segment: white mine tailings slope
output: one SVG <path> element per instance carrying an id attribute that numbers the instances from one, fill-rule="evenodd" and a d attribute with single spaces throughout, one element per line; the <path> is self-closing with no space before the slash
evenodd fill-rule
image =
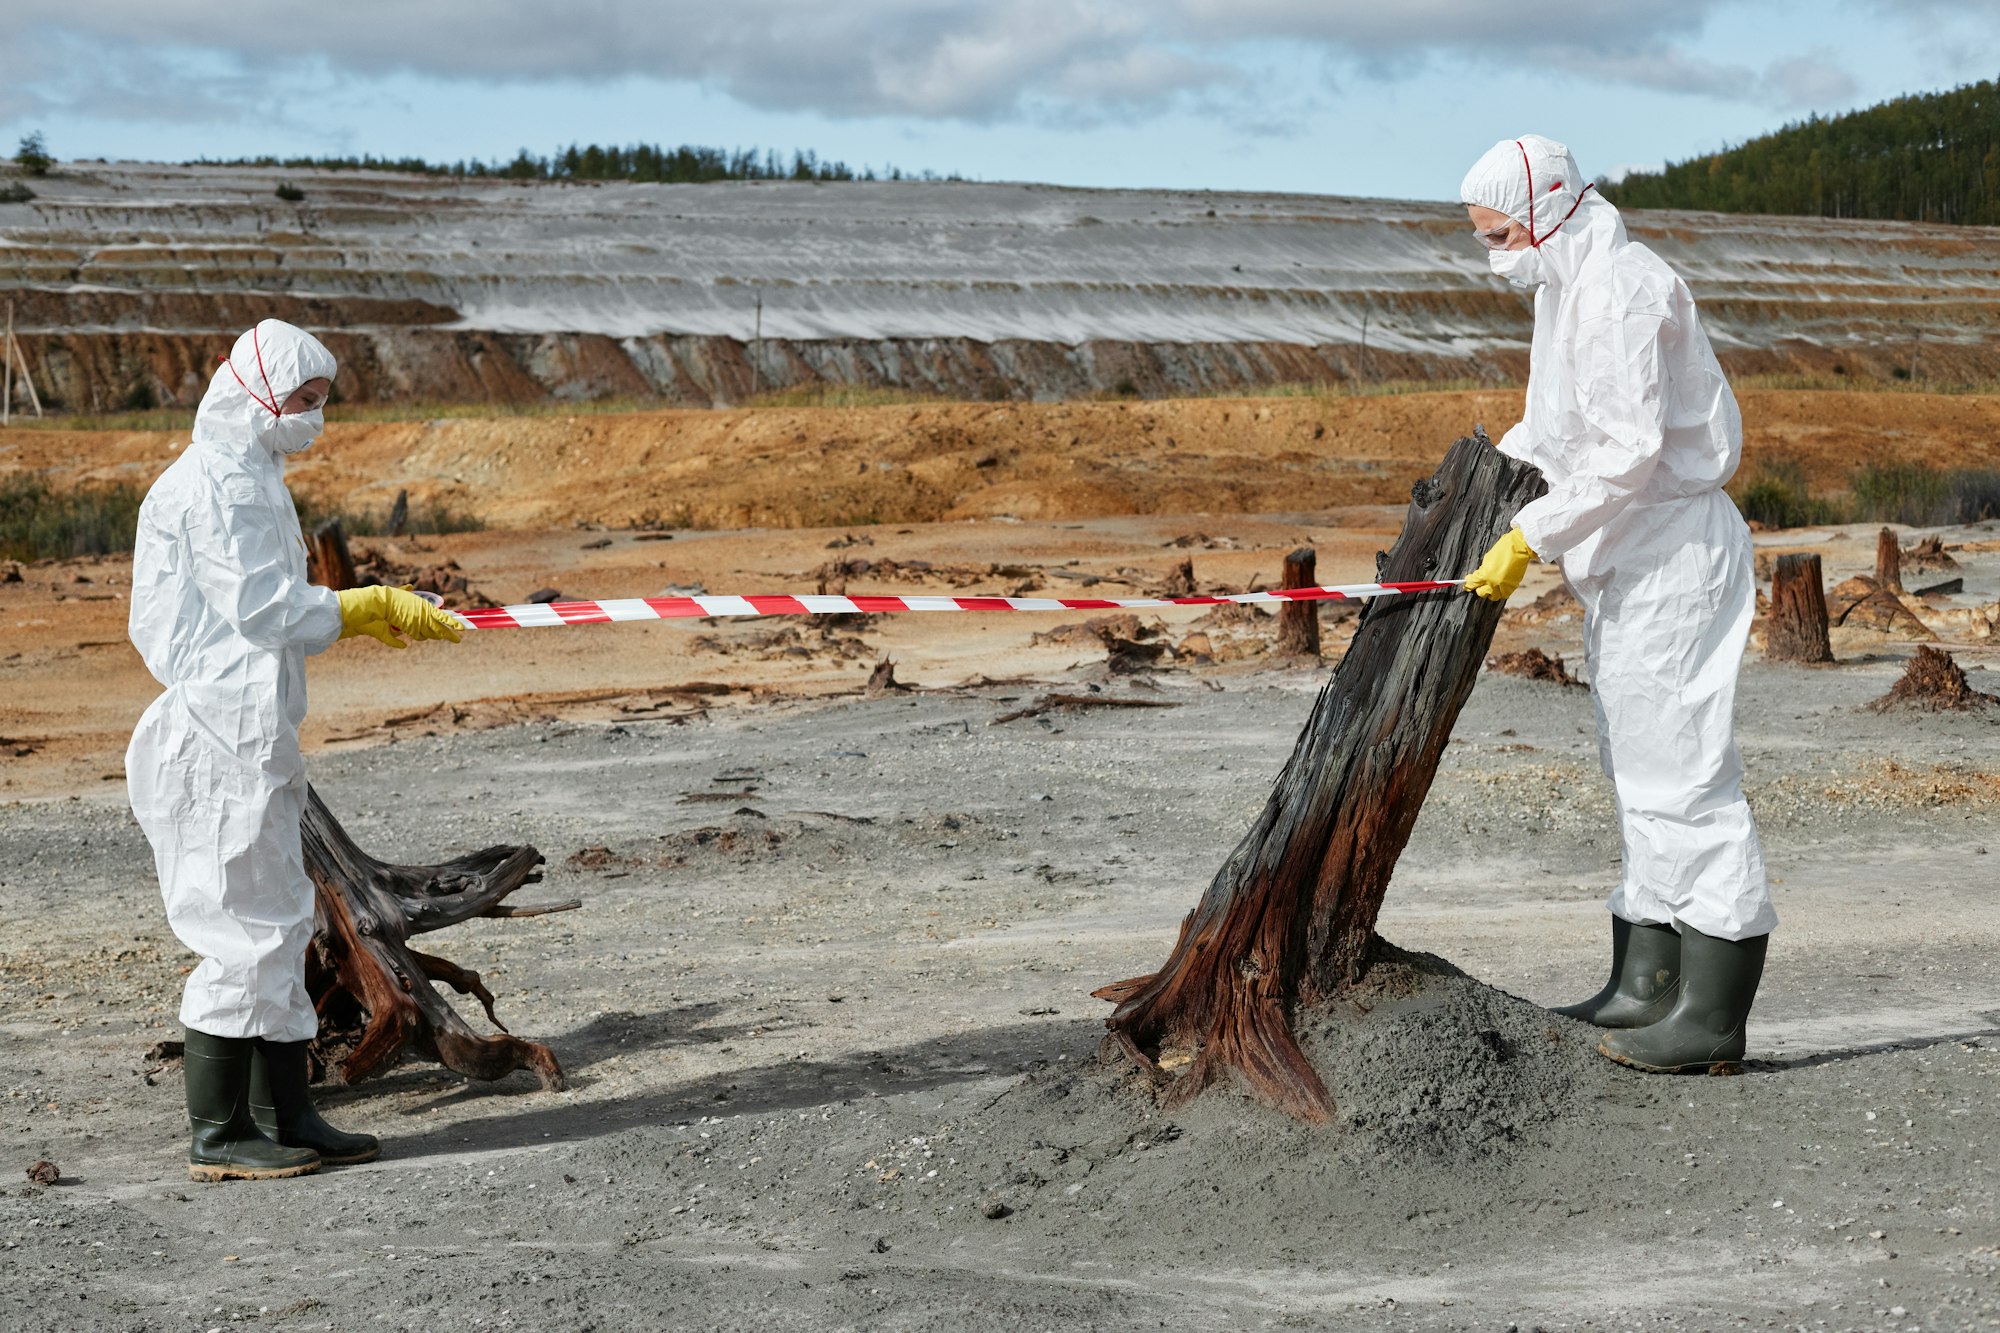
<path id="1" fill-rule="evenodd" d="M 324 331 L 343 358 L 343 391 L 361 398 L 660 396 L 691 402 L 729 401 L 751 390 L 822 381 L 889 384 L 961 394 L 1048 397 L 1110 389 L 1168 393 L 1359 377 L 1519 374 L 1530 320 L 1526 300 L 1490 276 L 1457 205 L 1283 195 L 1089 190 L 961 183 L 729 183 L 694 185 L 504 183 L 379 173 L 79 163 L 33 185 L 34 200 L 0 207 L 0 295 L 12 297 L 38 380 L 72 408 L 188 399 L 224 337 L 269 313 Z M 1639 213 L 1629 224 L 1689 279 L 1730 368 L 1885 374 L 1917 357 L 1921 374 L 1988 377 L 2000 370 L 2000 230 L 1702 214 Z M 305 192 L 297 203 L 275 197 L 281 180 Z"/>

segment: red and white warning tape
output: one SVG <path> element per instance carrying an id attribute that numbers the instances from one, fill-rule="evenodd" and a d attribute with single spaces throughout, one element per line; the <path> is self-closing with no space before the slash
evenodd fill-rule
<path id="1" fill-rule="evenodd" d="M 459 620 L 476 629 L 572 625 L 696 617 L 733 617 L 808 614 L 894 613 L 931 611 L 970 612 L 1146 609 L 1173 606 L 1203 606 L 1363 599 L 1385 595 L 1438 591 L 1460 587 L 1459 581 L 1424 581 L 1315 587 L 1214 596 L 1124 599 L 1084 599 L 978 596 L 802 595 L 719 596 L 710 595 L 567 601 L 454 611 Z"/>

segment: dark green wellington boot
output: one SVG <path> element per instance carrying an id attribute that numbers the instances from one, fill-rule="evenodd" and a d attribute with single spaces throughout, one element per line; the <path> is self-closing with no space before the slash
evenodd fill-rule
<path id="1" fill-rule="evenodd" d="M 1682 924 L 1682 984 L 1679 998 L 1669 1016 L 1647 1027 L 1609 1033 L 1601 1042 L 1598 1052 L 1619 1063 L 1653 1073 L 1740 1073 L 1746 1046 L 1746 1028 L 1764 967 L 1769 935 L 1734 941 L 1709 936 Z"/>
<path id="2" fill-rule="evenodd" d="M 379 1155 L 379 1142 L 373 1135 L 344 1133 L 328 1125 L 311 1103 L 308 1087 L 307 1042 L 279 1042 L 258 1038 L 252 1059 L 249 1104 L 257 1126 L 266 1136 L 289 1147 L 315 1150 L 325 1164 L 342 1165 L 372 1161 Z"/>
<path id="3" fill-rule="evenodd" d="M 1612 956 L 1610 978 L 1598 994 L 1582 1002 L 1553 1009 L 1554 1013 L 1606 1028 L 1639 1028 L 1659 1021 L 1670 1013 L 1681 990 L 1681 935 L 1670 926 L 1630 922 L 1614 914 L 1612 920 Z"/>
<path id="4" fill-rule="evenodd" d="M 284 1147 L 262 1135 L 251 1116 L 248 1103 L 253 1038 L 222 1038 L 187 1028 L 184 1052 L 184 1080 L 192 1134 L 187 1170 L 192 1180 L 210 1182 L 237 1179 L 264 1179 L 293 1177 L 316 1171 L 322 1163 L 318 1153 L 308 1148 Z"/>

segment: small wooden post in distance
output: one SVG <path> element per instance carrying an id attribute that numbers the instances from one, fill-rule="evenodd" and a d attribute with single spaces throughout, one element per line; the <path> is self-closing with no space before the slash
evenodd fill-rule
<path id="1" fill-rule="evenodd" d="M 1294 601 L 1280 606 L 1277 650 L 1280 655 L 1309 657 L 1317 661 L 1321 653 L 1319 603 L 1312 601 Z M 1316 587 L 1316 551 L 1308 546 L 1289 552 L 1283 560 L 1281 589 L 1289 589 Z"/>
<path id="2" fill-rule="evenodd" d="M 1899 542 L 1892 528 L 1885 526 L 1879 532 L 1876 565 L 1876 582 L 1882 587 L 1899 594 L 1905 591 L 1901 576 L 1901 556 Z"/>

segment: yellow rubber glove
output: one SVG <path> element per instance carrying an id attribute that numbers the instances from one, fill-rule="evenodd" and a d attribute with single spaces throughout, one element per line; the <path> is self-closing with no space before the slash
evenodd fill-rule
<path id="1" fill-rule="evenodd" d="M 397 635 L 397 630 L 417 640 L 445 639 L 457 643 L 461 638 L 456 619 L 406 590 L 378 585 L 338 591 L 342 622 L 341 638 L 368 635 L 390 647 L 401 648 L 407 646 Z"/>
<path id="2" fill-rule="evenodd" d="M 1478 569 L 1465 580 L 1465 587 L 1477 595 L 1490 601 L 1505 602 L 1520 585 L 1529 563 L 1540 558 L 1529 548 L 1521 528 L 1512 529 L 1490 548 Z"/>

